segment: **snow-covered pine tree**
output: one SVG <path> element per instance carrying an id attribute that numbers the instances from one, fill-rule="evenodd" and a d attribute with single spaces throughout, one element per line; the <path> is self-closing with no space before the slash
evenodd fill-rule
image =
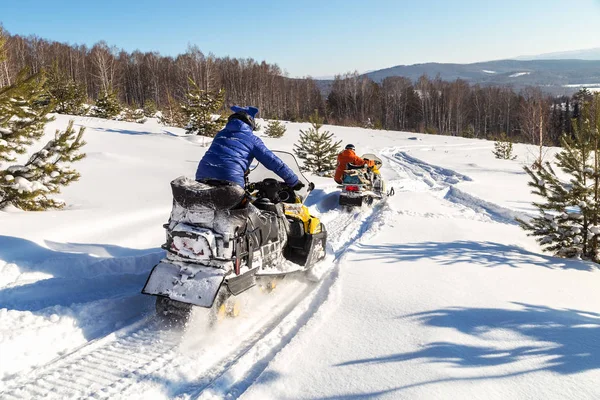
<path id="1" fill-rule="evenodd" d="M 16 155 L 25 153 L 28 146 L 43 135 L 43 129 L 45 124 L 53 119 L 46 116 L 51 110 L 51 105 L 46 101 L 43 87 L 44 81 L 43 75 L 39 74 L 33 75 L 27 78 L 27 71 L 22 71 L 14 84 L 0 89 L 0 162 L 16 162 Z"/>
<path id="2" fill-rule="evenodd" d="M 539 211 L 539 215 L 528 221 L 518 220 L 522 227 L 531 233 L 545 249 L 563 257 L 587 259 L 596 262 L 600 262 L 599 248 L 598 244 L 600 231 L 600 94 L 596 94 L 592 101 L 582 104 L 581 119 L 573 119 L 573 136 L 563 135 L 561 152 L 556 156 L 556 165 L 571 178 L 566 183 L 559 178 L 549 162 L 545 162 L 538 171 L 525 166 L 526 171 L 531 178 L 529 184 L 533 189 L 533 193 L 541 197 L 544 201 L 532 203 Z"/>
<path id="3" fill-rule="evenodd" d="M 502 132 L 499 137 L 494 144 L 494 148 L 493 153 L 497 159 L 514 160 L 518 157 L 515 155 L 513 155 L 513 144 L 511 140 L 507 137 L 506 133 Z"/>
<path id="4" fill-rule="evenodd" d="M 45 86 L 51 98 L 55 105 L 54 111 L 63 114 L 80 115 L 84 113 L 83 105 L 87 99 L 87 95 L 84 87 L 78 84 L 59 69 L 55 63 L 47 74 Z"/>
<path id="5" fill-rule="evenodd" d="M 143 123 L 147 122 L 147 119 L 144 114 L 144 109 L 132 109 L 125 106 L 118 115 L 114 117 L 115 120 L 120 121 Z"/>
<path id="6" fill-rule="evenodd" d="M 320 131 L 323 124 L 323 120 L 319 115 L 317 109 L 309 118 L 312 126 L 306 131 L 300 131 L 299 143 L 294 144 L 294 151 L 297 156 L 304 161 L 303 169 L 314 172 L 322 172 L 332 170 L 336 168 L 337 160 L 337 156 L 340 151 L 341 140 L 336 142 L 334 139 L 333 134 L 328 131 Z"/>
<path id="7" fill-rule="evenodd" d="M 282 137 L 285 133 L 286 132 L 286 128 L 283 123 L 282 123 L 278 120 L 273 120 L 269 121 L 266 128 L 265 133 L 268 137 L 274 138 L 278 138 Z"/>
<path id="8" fill-rule="evenodd" d="M 112 90 L 108 90 L 100 93 L 95 105 L 94 116 L 107 119 L 111 119 L 120 114 L 123 109 L 119 102 L 117 98 L 116 92 Z"/>
<path id="9" fill-rule="evenodd" d="M 188 123 L 186 127 L 186 133 L 211 137 L 215 136 L 218 131 L 222 129 L 226 121 L 219 113 L 224 101 L 225 94 L 224 90 L 214 91 L 200 89 L 192 79 L 188 79 L 192 88 L 186 95 L 186 100 L 182 107 L 182 111 L 188 119 Z"/>
<path id="10" fill-rule="evenodd" d="M 0 209 L 10 204 L 25 210 L 43 210 L 49 208 L 61 208 L 65 203 L 47 196 L 58 193 L 60 188 L 79 178 L 79 174 L 70 165 L 85 156 L 78 151 L 85 144 L 82 140 L 83 128 L 76 134 L 71 121 L 64 132 L 57 131 L 54 139 L 49 141 L 42 149 L 34 153 L 24 165 L 15 164 L 18 155 L 27 153 L 29 147 L 42 137 L 45 125 L 53 119 L 46 115 L 55 106 L 45 101 L 44 77 L 40 73 L 25 79 L 26 72 L 22 72 L 13 85 L 0 89 Z"/>

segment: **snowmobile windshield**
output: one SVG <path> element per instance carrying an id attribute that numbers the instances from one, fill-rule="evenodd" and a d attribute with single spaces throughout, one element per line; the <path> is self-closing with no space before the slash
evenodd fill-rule
<path id="1" fill-rule="evenodd" d="M 299 179 L 306 186 L 295 192 L 305 200 L 309 192 L 309 187 L 311 185 L 307 178 L 302 173 L 298 163 L 293 154 L 281 151 L 272 151 L 278 157 L 291 169 L 292 169 Z M 276 174 L 255 160 L 250 167 L 250 172 L 248 178 L 250 182 L 260 182 L 268 178 L 272 178 L 282 182 L 282 179 Z"/>
<path id="2" fill-rule="evenodd" d="M 382 165 L 382 160 L 374 154 L 368 153 L 369 154 L 363 154 L 361 158 L 365 159 L 372 160 L 374 161 L 377 168 L 380 168 Z"/>

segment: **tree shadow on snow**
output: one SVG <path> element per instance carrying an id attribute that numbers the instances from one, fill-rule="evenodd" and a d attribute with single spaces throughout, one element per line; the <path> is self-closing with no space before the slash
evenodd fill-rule
<path id="1" fill-rule="evenodd" d="M 425 259 L 432 259 L 442 265 L 452 265 L 460 263 L 469 263 L 482 265 L 488 267 L 496 267 L 507 266 L 515 268 L 528 264 L 553 269 L 571 269 L 585 271 L 597 270 L 600 266 L 591 262 L 553 257 L 528 251 L 518 246 L 491 242 L 460 241 L 452 242 L 425 242 L 401 244 L 380 245 L 358 244 L 350 251 L 363 255 L 358 260 L 382 260 L 390 263 L 397 262 L 413 262 Z"/>
<path id="2" fill-rule="evenodd" d="M 46 247 L 25 239 L 0 235 L 0 266 L 4 265 L 3 279 L 12 278 L 8 274 L 13 274 L 34 273 L 48 274 L 48 278 L 29 283 L 13 285 L 0 289 L 0 309 L 5 308 L 10 310 L 29 311 L 42 315 L 53 314 L 75 316 L 67 307 L 77 304 L 86 303 L 127 294 L 139 293 L 151 269 L 165 254 L 160 248 L 147 249 L 130 249 L 114 245 L 96 244 L 61 243 L 46 241 Z M 26 282 L 27 276 L 21 278 L 21 282 Z"/>
<path id="3" fill-rule="evenodd" d="M 354 365 L 371 365 L 400 362 L 422 359 L 432 363 L 440 363 L 458 368 L 471 368 L 474 376 L 449 377 L 442 379 L 414 383 L 379 392 L 369 393 L 375 395 L 431 384 L 455 381 L 470 381 L 505 378 L 541 371 L 548 371 L 565 375 L 600 369 L 600 313 L 569 309 L 557 309 L 549 307 L 519 303 L 514 303 L 519 309 L 473 308 L 465 308 L 455 307 L 403 316 L 399 320 L 414 319 L 424 324 L 435 327 L 450 328 L 482 341 L 491 340 L 489 334 L 497 332 L 518 334 L 520 339 L 513 339 L 517 346 L 508 349 L 505 344 L 511 340 L 503 341 L 503 349 L 493 345 L 485 346 L 448 342 L 436 342 L 425 344 L 422 349 L 412 352 L 392 354 L 386 356 L 353 360 L 334 365 L 338 367 Z M 491 374 L 482 367 L 504 366 L 523 361 L 527 365 L 537 364 L 534 368 L 514 366 L 514 371 L 500 374 Z M 520 345 L 524 337 L 530 340 L 532 344 Z M 351 395 L 347 398 L 363 398 Z"/>
<path id="4" fill-rule="evenodd" d="M 115 133 L 121 134 L 132 135 L 149 135 L 153 134 L 152 132 L 142 131 L 128 130 L 124 129 L 112 128 L 101 128 L 103 127 L 94 128 L 90 127 L 90 129 L 93 129 L 99 131 Z M 175 136 L 173 135 L 168 135 L 171 136 Z"/>

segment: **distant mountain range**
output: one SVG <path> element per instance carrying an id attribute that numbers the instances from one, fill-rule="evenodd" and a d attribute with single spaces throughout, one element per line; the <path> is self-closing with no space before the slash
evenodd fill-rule
<path id="1" fill-rule="evenodd" d="M 522 56 L 514 58 L 517 60 L 554 60 L 561 59 L 565 60 L 569 59 L 570 60 L 574 59 L 583 60 L 600 60 L 600 48 L 594 48 L 590 49 L 587 49 L 568 51 L 547 53 L 538 55 L 530 56 Z"/>
<path id="2" fill-rule="evenodd" d="M 517 90 L 527 86 L 537 86 L 549 93 L 557 95 L 574 93 L 582 87 L 587 87 L 593 90 L 600 91 L 600 48 L 594 49 L 519 57 L 530 59 L 488 61 L 468 64 L 430 63 L 407 65 L 400 65 L 389 68 L 372 71 L 363 74 L 379 83 L 388 77 L 401 76 L 417 81 L 421 75 L 426 75 L 433 79 L 439 75 L 443 80 L 452 81 L 458 79 L 462 79 L 472 84 L 512 86 Z M 322 80 L 320 85 L 324 92 L 328 92 L 331 80 Z M 558 59 L 565 56 L 574 57 L 567 59 Z"/>
<path id="3" fill-rule="evenodd" d="M 572 93 L 580 87 L 587 85 L 600 88 L 600 60 L 564 60 L 506 60 L 492 61 L 469 64 L 448 64 L 434 63 L 418 64 L 407 66 L 399 66 L 370 72 L 365 75 L 379 83 L 388 76 L 403 76 L 415 81 L 424 74 L 430 77 L 440 76 L 444 80 L 450 80 L 462 79 L 474 84 L 491 85 L 510 85 L 516 88 L 521 88 L 527 86 L 538 86 L 549 92 L 556 94 L 567 94 Z"/>

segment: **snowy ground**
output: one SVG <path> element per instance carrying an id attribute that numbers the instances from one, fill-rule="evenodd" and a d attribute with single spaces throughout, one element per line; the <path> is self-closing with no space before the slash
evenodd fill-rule
<path id="1" fill-rule="evenodd" d="M 387 203 L 349 213 L 337 209 L 337 191 L 330 179 L 312 177 L 318 187 L 307 202 L 329 230 L 330 260 L 317 271 L 322 279 L 286 279 L 269 295 L 256 290 L 244 293 L 240 318 L 223 321 L 213 330 L 206 329 L 205 313 L 198 308 L 185 331 L 161 326 L 153 317 L 153 298 L 139 294 L 150 269 L 162 256 L 163 229 L 171 204 L 169 181 L 180 175 L 192 176 L 205 148 L 202 139 L 184 136 L 182 130 L 151 124 L 128 123 L 76 117 L 75 124 L 86 126 L 87 158 L 77 165 L 83 177 L 60 195 L 70 204 L 66 210 L 32 214 L 10 209 L 0 213 L 0 399 L 51 398 L 225 398 L 352 398 L 595 399 L 600 397 L 600 274 L 592 263 L 559 259 L 541 253 L 537 244 L 515 225 L 512 218 L 534 212 L 521 163 L 532 161 L 535 149 L 517 144 L 517 161 L 494 160 L 490 141 L 327 126 L 338 138 L 356 145 L 360 152 L 380 154 L 385 163 L 384 174 L 397 193 Z M 283 139 L 264 139 L 271 149 L 290 150 L 304 124 L 290 124 Z M 60 115 L 47 131 L 65 127 L 68 119 Z"/>

